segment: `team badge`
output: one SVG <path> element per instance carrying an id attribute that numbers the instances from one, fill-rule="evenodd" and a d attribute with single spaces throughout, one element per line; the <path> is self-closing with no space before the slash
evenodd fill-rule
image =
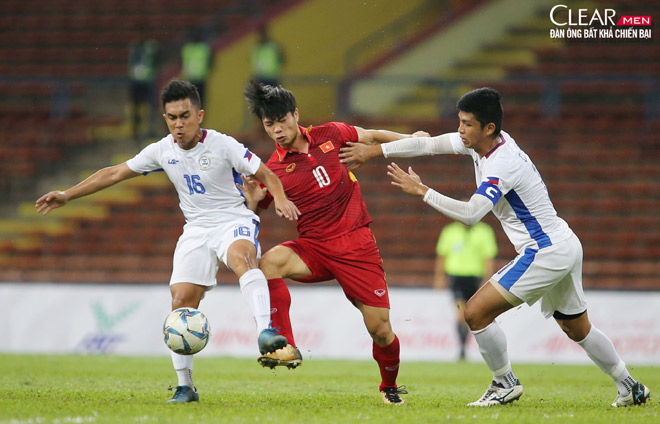
<path id="1" fill-rule="evenodd" d="M 332 141 L 327 141 L 320 146 L 320 149 L 325 153 L 326 153 L 334 149 L 334 145 L 333 145 Z"/>
<path id="2" fill-rule="evenodd" d="M 296 166 L 296 164 L 294 163 L 289 164 L 286 168 L 286 172 L 293 172 Z"/>
<path id="3" fill-rule="evenodd" d="M 205 170 L 209 169 L 211 166 L 211 159 L 206 155 L 202 155 L 199 159 L 199 163 L 200 169 Z"/>

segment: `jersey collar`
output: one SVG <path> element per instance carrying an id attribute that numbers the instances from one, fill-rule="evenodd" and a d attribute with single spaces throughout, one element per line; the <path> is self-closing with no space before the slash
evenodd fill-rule
<path id="1" fill-rule="evenodd" d="M 278 156 L 278 159 L 281 163 L 285 159 L 286 155 L 290 153 L 300 153 L 296 150 L 289 150 L 282 148 L 279 144 L 275 143 L 276 152 Z M 312 141 L 309 134 L 311 130 L 312 126 L 310 125 L 307 129 L 299 125 L 299 128 L 303 137 L 306 138 L 310 145 Z"/>
<path id="2" fill-rule="evenodd" d="M 501 141 L 494 147 L 484 156 L 487 158 L 489 158 L 491 154 L 495 152 L 498 148 L 504 144 L 505 144 L 506 141 L 503 135 L 500 133 L 499 137 L 501 138 Z"/>

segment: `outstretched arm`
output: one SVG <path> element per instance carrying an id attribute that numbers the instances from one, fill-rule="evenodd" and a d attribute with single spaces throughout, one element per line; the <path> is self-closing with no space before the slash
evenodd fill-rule
<path id="1" fill-rule="evenodd" d="M 400 168 L 395 163 L 391 163 L 388 167 L 388 174 L 392 179 L 392 185 L 399 187 L 406 193 L 423 197 L 424 202 L 451 219 L 459 221 L 469 226 L 476 224 L 479 221 L 492 209 L 494 205 L 491 200 L 480 194 L 474 193 L 468 202 L 459 201 L 443 195 L 431 189 L 423 184 L 419 176 L 409 167 L 407 173 Z"/>
<path id="2" fill-rule="evenodd" d="M 340 151 L 341 162 L 349 164 L 349 169 L 352 170 L 372 159 L 380 156 L 387 157 L 413 157 L 438 154 L 454 153 L 449 133 L 433 137 L 423 136 L 419 136 L 420 132 L 417 132 L 410 136 L 381 144 L 362 145 L 362 144 L 349 142 L 346 147 L 342 148 Z"/>
<path id="3" fill-rule="evenodd" d="M 297 220 L 300 214 L 300 212 L 296 206 L 290 201 L 287 198 L 280 180 L 275 174 L 262 163 L 255 174 L 256 179 L 263 183 L 273 197 L 276 213 L 290 220 Z"/>
<path id="4" fill-rule="evenodd" d="M 64 191 L 52 191 L 40 197 L 35 204 L 38 213 L 46 215 L 52 210 L 63 206 L 72 200 L 92 194 L 115 184 L 121 181 L 141 175 L 131 170 L 125 162 L 114 166 L 103 168 L 76 185 Z"/>
<path id="5" fill-rule="evenodd" d="M 365 129 L 355 126 L 358 137 L 358 143 L 351 142 L 347 142 L 346 146 L 341 149 L 339 154 L 340 162 L 348 164 L 349 171 L 353 171 L 369 160 L 382 155 L 381 144 L 412 137 L 429 137 L 429 133 L 422 131 L 418 131 L 412 134 L 404 134 L 386 130 L 381 130 Z"/>
<path id="6" fill-rule="evenodd" d="M 371 129 L 365 129 L 355 126 L 358 136 L 358 142 L 360 143 L 369 145 L 386 143 L 406 138 L 421 137 L 430 137 L 429 133 L 422 131 L 418 131 L 412 134 L 404 134 L 382 129 L 377 130 Z"/>

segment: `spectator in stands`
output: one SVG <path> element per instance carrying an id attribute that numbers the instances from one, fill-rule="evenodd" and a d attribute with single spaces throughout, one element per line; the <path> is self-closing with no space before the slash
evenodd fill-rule
<path id="1" fill-rule="evenodd" d="M 92 194 L 127 179 L 152 172 L 164 170 L 176 188 L 186 222 L 174 252 L 170 289 L 172 298 L 172 309 L 187 307 L 197 308 L 205 292 L 215 286 L 219 260 L 238 276 L 241 292 L 251 309 L 257 325 L 259 350 L 264 354 L 286 346 L 287 340 L 269 327 L 270 309 L 267 280 L 257 265 L 260 253 L 257 241 L 259 218 L 244 205 L 245 199 L 237 188 L 234 177 L 237 172 L 254 176 L 265 185 L 274 198 L 277 215 L 296 220 L 300 211 L 285 197 L 280 180 L 252 153 L 232 137 L 201 127 L 204 116 L 198 91 L 189 81 L 173 80 L 162 90 L 161 101 L 170 134 L 145 148 L 133 158 L 121 164 L 102 169 L 83 181 L 64 191 L 52 191 L 40 197 L 35 204 L 37 211 L 45 215 L 75 199 Z M 192 381 L 193 357 L 172 353 L 172 359 L 179 381 L 176 391 L 170 402 L 187 402 L 198 401 L 199 397 Z"/>
<path id="2" fill-rule="evenodd" d="M 258 41 L 252 48 L 250 55 L 250 61 L 252 69 L 252 75 L 253 79 L 266 85 L 276 86 L 280 84 L 281 70 L 285 62 L 285 58 L 282 49 L 278 43 L 270 38 L 266 24 L 259 27 L 258 34 Z"/>
<path id="3" fill-rule="evenodd" d="M 440 235 L 436 248 L 437 256 L 434 277 L 434 289 L 445 289 L 449 279 L 449 286 L 457 306 L 457 329 L 460 345 L 459 359 L 465 359 L 465 347 L 469 329 L 464 319 L 463 313 L 466 301 L 472 297 L 480 286 L 485 276 L 493 275 L 493 259 L 497 253 L 497 245 L 493 229 L 487 223 L 479 222 L 470 227 L 460 222 L 453 222 L 444 227 Z"/>
<path id="4" fill-rule="evenodd" d="M 553 316 L 563 331 L 583 348 L 591 360 L 615 382 L 618 393 L 611 406 L 617 407 L 644 404 L 650 395 L 649 389 L 632 377 L 607 336 L 590 323 L 582 283 L 582 245 L 564 220 L 558 217 L 541 176 L 529 158 L 509 135 L 501 130 L 503 115 L 500 93 L 490 88 L 480 88 L 464 95 L 457 103 L 459 123 L 458 132 L 440 135 L 432 138 L 415 138 L 368 146 L 350 143 L 343 151 L 343 161 L 357 166 L 374 157 L 409 157 L 439 154 L 462 154 L 470 156 L 475 168 L 477 189 L 468 202 L 454 200 L 425 186 L 410 166 L 407 173 L 392 162 L 388 167 L 393 183 L 407 193 L 421 197 L 423 201 L 448 217 L 473 226 L 492 209 L 519 255 L 490 278 L 466 304 L 465 318 L 493 375 L 493 381 L 483 396 L 469 406 L 486 406 L 507 404 L 521 397 L 523 388 L 513 371 L 508 355 L 505 334 L 495 320 L 502 313 L 523 303 L 531 305 L 541 299 L 541 309 L 546 318 Z"/>
<path id="5" fill-rule="evenodd" d="M 372 351 L 381 373 L 380 393 L 385 404 L 404 404 L 400 394 L 406 391 L 396 383 L 399 366 L 399 340 L 392 330 L 389 318 L 389 295 L 381 258 L 369 225 L 371 221 L 357 181 L 347 167 L 339 163 L 338 150 L 348 141 L 378 143 L 410 136 L 382 130 L 368 130 L 337 122 L 305 128 L 298 125 L 299 116 L 294 94 L 280 86 L 271 86 L 252 80 L 247 84 L 244 93 L 252 112 L 260 119 L 267 134 L 275 143 L 275 151 L 266 165 L 282 180 L 286 195 L 301 209 L 301 217 L 297 224 L 299 238 L 273 247 L 263 257 L 261 267 L 268 280 L 271 297 L 273 327 L 288 339 L 290 344 L 272 354 L 260 356 L 259 361 L 263 366 L 285 366 L 293 368 L 301 364 L 302 357 L 295 345 L 289 317 L 290 295 L 283 279 L 288 278 L 307 283 L 337 279 L 347 298 L 361 311 L 366 326 L 373 340 Z M 257 205 L 261 208 L 267 208 L 271 200 L 269 195 Z"/>
<path id="6" fill-rule="evenodd" d="M 206 81 L 212 66 L 212 53 L 210 44 L 206 40 L 202 30 L 195 30 L 192 34 L 190 41 L 184 44 L 181 51 L 182 71 L 182 78 L 189 81 L 194 84 L 197 88 L 201 98 L 206 100 Z"/>
<path id="7" fill-rule="evenodd" d="M 132 108 L 132 132 L 133 138 L 138 142 L 141 138 L 141 126 L 145 121 L 147 126 L 146 131 L 148 136 L 152 136 L 152 122 L 155 109 L 155 80 L 157 75 L 159 63 L 159 46 L 157 41 L 152 39 L 148 39 L 142 42 L 134 41 L 129 46 L 129 75 L 130 93 Z"/>

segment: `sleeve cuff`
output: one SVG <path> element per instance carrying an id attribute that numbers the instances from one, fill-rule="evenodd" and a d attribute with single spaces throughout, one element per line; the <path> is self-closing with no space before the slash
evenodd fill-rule
<path id="1" fill-rule="evenodd" d="M 384 158 L 388 158 L 388 143 L 383 143 L 382 145 L 381 143 L 381 147 L 382 153 Z"/>
<path id="2" fill-rule="evenodd" d="M 431 196 L 434 191 L 434 190 L 429 188 L 429 189 L 425 194 L 423 198 L 423 201 L 426 203 L 428 203 L 428 200 Z"/>

